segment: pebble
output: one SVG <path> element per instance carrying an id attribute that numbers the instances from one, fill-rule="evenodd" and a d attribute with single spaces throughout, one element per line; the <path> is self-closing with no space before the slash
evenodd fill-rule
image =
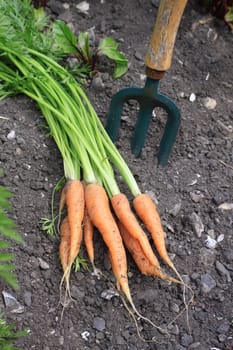
<path id="1" fill-rule="evenodd" d="M 106 324 L 104 319 L 100 317 L 95 317 L 93 321 L 93 328 L 101 332 L 102 331 L 106 328 L 105 327 Z"/>
<path id="2" fill-rule="evenodd" d="M 210 110 L 215 109 L 215 108 L 217 104 L 216 100 L 212 98 L 208 97 L 206 97 L 203 101 L 205 107 Z"/>
<path id="3" fill-rule="evenodd" d="M 193 191 L 195 192 L 190 192 L 190 196 L 193 201 L 193 202 L 197 203 L 201 201 L 204 197 L 204 194 L 199 191 Z"/>
<path id="4" fill-rule="evenodd" d="M 169 211 L 169 214 L 175 217 L 178 215 L 181 209 L 181 204 L 182 206 L 181 202 L 176 203 Z"/>
<path id="5" fill-rule="evenodd" d="M 193 338 L 192 336 L 187 334 L 183 334 L 181 337 L 180 344 L 183 346 L 187 347 L 191 344 L 193 343 Z"/>
<path id="6" fill-rule="evenodd" d="M 216 269 L 221 275 L 225 275 L 227 279 L 227 283 L 228 282 L 230 283 L 232 280 L 229 272 L 226 268 L 221 262 L 217 261 L 216 262 Z"/>
<path id="7" fill-rule="evenodd" d="M 101 77 L 100 76 L 96 76 L 93 80 L 92 83 L 92 87 L 97 91 L 103 91 L 105 88 L 105 86 Z"/>
<path id="8" fill-rule="evenodd" d="M 32 302 L 32 293 L 29 291 L 25 291 L 23 295 L 24 302 L 26 306 L 30 307 Z"/>
<path id="9" fill-rule="evenodd" d="M 104 290 L 101 294 L 100 296 L 102 296 L 100 297 L 106 300 L 111 300 L 113 297 L 118 296 L 119 296 L 119 293 L 116 291 L 112 289 L 107 289 L 109 290 Z"/>
<path id="10" fill-rule="evenodd" d="M 205 244 L 207 248 L 211 249 L 215 249 L 217 245 L 217 241 L 209 236 L 207 234 L 207 237 L 205 241 Z"/>
<path id="11" fill-rule="evenodd" d="M 39 265 L 42 270 L 48 270 L 50 268 L 48 263 L 42 259 L 40 258 L 38 258 Z"/>
<path id="12" fill-rule="evenodd" d="M 179 305 L 175 304 L 177 303 L 172 303 L 170 306 L 170 310 L 176 313 L 179 313 L 180 311 Z"/>
<path id="13" fill-rule="evenodd" d="M 226 339 L 226 335 L 224 334 L 220 334 L 219 333 L 218 338 L 220 342 L 224 342 Z"/>
<path id="14" fill-rule="evenodd" d="M 17 147 L 15 151 L 15 155 L 17 156 L 21 156 L 23 152 L 21 148 L 19 147 Z"/>
<path id="15" fill-rule="evenodd" d="M 219 205 L 218 208 L 218 209 L 227 210 L 232 210 L 233 208 L 233 203 L 223 203 Z"/>
<path id="16" fill-rule="evenodd" d="M 204 226 L 203 224 L 200 216 L 194 212 L 190 215 L 190 217 L 191 223 L 193 227 L 194 231 L 196 234 L 199 239 L 204 231 Z"/>
<path id="17" fill-rule="evenodd" d="M 220 334 L 225 334 L 229 331 L 230 325 L 228 321 L 224 320 L 219 326 L 217 329 L 217 332 Z"/>
<path id="18" fill-rule="evenodd" d="M 85 341 L 89 341 L 88 340 L 90 336 L 90 332 L 86 331 L 85 331 L 81 333 L 82 340 L 83 338 Z"/>
<path id="19" fill-rule="evenodd" d="M 15 297 L 8 292 L 4 291 L 2 291 L 2 294 L 5 305 L 9 310 L 11 313 L 15 313 L 20 314 L 24 312 L 24 306 L 19 303 Z"/>
<path id="20" fill-rule="evenodd" d="M 212 276 L 210 274 L 206 273 L 207 274 L 202 274 L 201 277 L 201 289 L 203 293 L 208 294 L 212 289 L 216 287 L 216 282 Z"/>
<path id="21" fill-rule="evenodd" d="M 85 14 L 87 15 L 90 8 L 90 6 L 88 2 L 84 1 L 80 2 L 80 3 L 76 5 L 76 7 L 80 12 Z"/>
<path id="22" fill-rule="evenodd" d="M 14 130 L 11 130 L 7 135 L 7 139 L 11 141 L 15 139 L 16 135 L 16 134 Z"/>
<path id="23" fill-rule="evenodd" d="M 191 93 L 189 97 L 189 101 L 192 102 L 194 102 L 196 99 L 196 95 L 193 93 Z"/>

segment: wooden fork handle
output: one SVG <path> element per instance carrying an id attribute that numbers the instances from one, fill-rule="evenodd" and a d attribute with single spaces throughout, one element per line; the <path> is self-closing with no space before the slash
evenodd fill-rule
<path id="1" fill-rule="evenodd" d="M 166 71 L 170 68 L 172 59 L 173 49 L 175 42 L 178 29 L 185 7 L 187 3 L 187 0 L 161 0 L 160 3 L 156 20 L 150 43 L 145 57 L 145 63 L 149 72 L 154 70 L 162 73 Z"/>

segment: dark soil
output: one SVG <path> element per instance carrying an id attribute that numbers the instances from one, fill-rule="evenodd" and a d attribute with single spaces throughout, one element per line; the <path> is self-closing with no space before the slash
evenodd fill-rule
<path id="1" fill-rule="evenodd" d="M 51 216 L 51 196 L 53 188 L 63 174 L 62 160 L 53 140 L 48 136 L 43 119 L 35 104 L 23 95 L 0 102 L 0 114 L 8 119 L 0 119 L 0 165 L 5 170 L 0 184 L 7 185 L 14 194 L 13 205 L 13 217 L 24 239 L 23 245 L 14 247 L 20 291 L 15 293 L 6 286 L 0 288 L 10 292 L 24 308 L 20 313 L 13 313 L 5 307 L 4 312 L 9 322 L 14 322 L 19 329 L 26 328 L 30 330 L 29 335 L 17 343 L 24 350 L 76 350 L 87 349 L 98 350 L 195 349 L 200 350 L 233 349 L 233 321 L 232 304 L 233 252 L 232 235 L 233 220 L 232 209 L 225 210 L 218 207 L 224 203 L 233 203 L 233 60 L 233 36 L 223 22 L 217 20 L 203 21 L 206 15 L 193 1 L 189 1 L 182 20 L 175 47 L 172 66 L 160 84 L 160 90 L 172 98 L 180 109 L 182 114 L 181 128 L 167 166 L 158 168 L 155 156 L 164 125 L 164 114 L 159 112 L 153 120 L 141 157 L 136 159 L 131 154 L 129 145 L 137 108 L 133 103 L 127 104 L 117 145 L 133 172 L 142 190 L 148 191 L 156 197 L 167 236 L 168 247 L 177 268 L 195 291 L 195 299 L 189 311 L 190 334 L 184 313 L 169 327 L 170 335 L 161 334 L 145 321 L 138 320 L 139 328 L 143 336 L 149 339 L 155 336 L 159 343 L 144 342 L 138 337 L 134 322 L 124 307 L 120 298 L 116 294 L 110 301 L 103 298 L 103 292 L 114 288 L 114 281 L 108 260 L 106 248 L 97 233 L 95 242 L 96 252 L 96 264 L 107 276 L 98 280 L 90 271 L 82 270 L 72 274 L 71 282 L 73 302 L 65 309 L 61 322 L 62 307 L 59 301 L 59 289 L 62 273 L 58 256 L 58 238 L 48 236 L 41 230 L 40 218 Z M 129 71 L 122 79 L 115 81 L 111 77 L 112 65 L 103 59 L 99 67 L 101 74 L 87 91 L 100 117 L 105 121 L 111 97 L 121 88 L 131 86 L 143 86 L 144 65 L 143 60 L 152 30 L 158 7 L 158 1 L 124 0 L 114 1 L 90 1 L 89 15 L 81 14 L 76 8 L 76 1 L 70 1 L 68 10 L 63 8 L 64 2 L 51 0 L 47 2 L 49 12 L 64 19 L 78 31 L 90 29 L 94 32 L 96 41 L 105 36 L 111 36 L 118 40 L 130 63 Z M 183 308 L 181 288 L 154 278 L 141 275 L 129 257 L 129 279 L 134 301 L 139 311 L 158 325 L 168 324 Z M 208 236 L 216 240 L 222 238 L 213 249 L 209 248 L 206 240 Z M 207 106 L 207 98 L 215 99 L 216 105 Z M 9 132 L 15 130 L 15 137 L 9 139 Z M 190 95 L 195 94 L 195 100 L 190 102 Z M 87 256 L 82 248 L 82 257 Z"/>

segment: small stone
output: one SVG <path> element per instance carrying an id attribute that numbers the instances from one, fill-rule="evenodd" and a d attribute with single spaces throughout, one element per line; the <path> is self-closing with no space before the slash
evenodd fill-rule
<path id="1" fill-rule="evenodd" d="M 104 290 L 101 294 L 101 298 L 102 298 L 106 300 L 111 300 L 113 297 L 118 296 L 119 296 L 119 294 L 116 290 L 110 289 L 106 290 Z"/>
<path id="2" fill-rule="evenodd" d="M 70 4 L 65 2 L 65 3 L 62 4 L 62 5 L 65 10 L 69 9 L 70 5 Z"/>
<path id="3" fill-rule="evenodd" d="M 205 241 L 205 244 L 207 248 L 211 249 L 215 249 L 217 245 L 217 241 L 209 236 L 207 234 L 207 237 Z"/>
<path id="4" fill-rule="evenodd" d="M 14 130 L 11 130 L 7 135 L 7 139 L 11 141 L 15 139 L 16 135 L 16 134 Z"/>
<path id="5" fill-rule="evenodd" d="M 189 101 L 192 102 L 194 102 L 196 99 L 196 95 L 193 93 L 191 93 L 189 97 Z"/>
<path id="6" fill-rule="evenodd" d="M 228 321 L 224 320 L 219 326 L 217 329 L 217 332 L 220 334 L 225 334 L 229 331 L 230 325 Z"/>
<path id="7" fill-rule="evenodd" d="M 197 192 L 190 192 L 190 196 L 193 201 L 193 202 L 197 203 L 201 201 L 204 197 L 204 194 L 199 191 L 195 191 Z"/>
<path id="8" fill-rule="evenodd" d="M 225 236 L 224 234 L 220 234 L 217 238 L 217 243 L 219 243 L 223 241 Z"/>
<path id="9" fill-rule="evenodd" d="M 101 340 L 105 339 L 104 338 L 104 333 L 100 332 L 97 332 L 96 337 L 96 339 Z"/>
<path id="10" fill-rule="evenodd" d="M 90 8 L 90 6 L 88 2 L 84 1 L 80 2 L 80 3 L 76 5 L 76 7 L 80 12 L 85 14 L 87 15 Z"/>
<path id="11" fill-rule="evenodd" d="M 185 93 L 183 91 L 179 93 L 179 95 L 182 99 L 183 98 L 185 97 Z"/>
<path id="12" fill-rule="evenodd" d="M 85 341 L 89 341 L 88 340 L 90 336 L 90 332 L 86 331 L 85 331 L 81 333 L 82 340 L 83 338 Z"/>
<path id="13" fill-rule="evenodd" d="M 170 306 L 170 310 L 176 313 L 179 313 L 180 312 L 180 308 L 179 307 L 176 303 L 172 303 Z"/>
<path id="14" fill-rule="evenodd" d="M 23 295 L 24 302 L 26 306 L 30 307 L 32 302 L 32 293 L 29 291 L 25 291 Z"/>
<path id="15" fill-rule="evenodd" d="M 181 202 L 176 203 L 169 211 L 169 214 L 175 217 L 178 215 L 181 209 Z"/>
<path id="16" fill-rule="evenodd" d="M 105 86 L 101 77 L 99 76 L 98 76 L 94 78 L 92 82 L 92 87 L 97 91 L 103 91 L 105 88 Z"/>
<path id="17" fill-rule="evenodd" d="M 217 261 L 216 262 L 216 268 L 218 272 L 222 275 L 225 275 L 227 278 L 227 282 L 229 282 L 229 284 L 232 280 L 229 272 L 221 262 Z"/>
<path id="18" fill-rule="evenodd" d="M 48 270 L 50 268 L 48 263 L 42 259 L 40 258 L 38 258 L 39 265 L 42 270 Z"/>
<path id="19" fill-rule="evenodd" d="M 215 99 L 208 97 L 206 97 L 203 101 L 205 107 L 210 110 L 214 109 L 216 107 L 217 103 Z"/>
<path id="20" fill-rule="evenodd" d="M 93 321 L 93 328 L 99 331 L 103 331 L 105 328 L 105 320 L 103 318 L 99 317 L 95 317 Z"/>
<path id="21" fill-rule="evenodd" d="M 193 343 L 193 337 L 191 335 L 185 334 L 181 336 L 180 344 L 183 346 L 187 347 L 191 344 Z"/>
<path id="22" fill-rule="evenodd" d="M 206 274 L 201 275 L 201 288 L 202 292 L 206 294 L 210 292 L 215 286 L 216 288 L 216 282 L 212 276 L 206 273 Z"/>
<path id="23" fill-rule="evenodd" d="M 218 338 L 220 342 L 224 342 L 226 339 L 226 335 L 224 334 L 220 334 L 219 333 Z"/>
<path id="24" fill-rule="evenodd" d="M 23 152 L 21 148 L 17 147 L 15 151 L 15 155 L 18 156 L 22 155 Z"/>
<path id="25" fill-rule="evenodd" d="M 142 53 L 138 51 L 136 51 L 134 57 L 135 55 L 135 58 L 139 61 L 143 61 L 144 57 Z"/>
<path id="26" fill-rule="evenodd" d="M 11 313 L 15 313 L 20 314 L 24 312 L 24 306 L 20 304 L 14 296 L 9 293 L 5 291 L 2 291 L 3 298 L 5 305 Z"/>
<path id="27" fill-rule="evenodd" d="M 190 217 L 192 226 L 193 226 L 194 231 L 196 234 L 199 239 L 204 231 L 204 226 L 201 219 L 199 215 L 194 212 L 193 212 Z"/>
<path id="28" fill-rule="evenodd" d="M 219 208 L 217 209 L 228 210 L 233 210 L 233 203 L 223 203 L 217 207 Z"/>

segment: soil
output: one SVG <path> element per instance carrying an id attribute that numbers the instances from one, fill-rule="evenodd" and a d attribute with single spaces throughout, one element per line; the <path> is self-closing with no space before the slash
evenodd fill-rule
<path id="1" fill-rule="evenodd" d="M 128 163 L 143 191 L 149 191 L 157 200 L 167 238 L 168 248 L 178 270 L 194 290 L 195 298 L 189 310 L 190 331 L 187 324 L 186 313 L 179 314 L 182 309 L 182 288 L 151 277 L 141 275 L 129 256 L 129 279 L 134 301 L 140 312 L 158 325 L 166 325 L 177 317 L 169 327 L 169 336 L 160 333 L 147 322 L 138 318 L 138 326 L 142 336 L 148 339 L 154 338 L 157 342 L 144 342 L 138 337 L 135 324 L 116 292 L 105 245 L 97 233 L 95 238 L 96 264 L 107 276 L 99 279 L 91 273 L 91 269 L 72 274 L 71 283 L 73 301 L 65 309 L 61 320 L 62 306 L 59 301 L 59 290 L 62 273 L 58 256 L 59 237 L 48 236 L 41 228 L 41 218 L 51 217 L 51 200 L 52 190 L 63 174 L 62 160 L 53 140 L 49 137 L 42 117 L 34 102 L 22 95 L 1 101 L 0 114 L 8 119 L 0 119 L 0 165 L 5 170 L 0 184 L 8 186 L 14 195 L 12 215 L 24 240 L 23 245 L 14 245 L 18 278 L 21 288 L 18 293 L 3 285 L 0 289 L 10 292 L 22 307 L 14 312 L 1 304 L 7 320 L 16 324 L 18 329 L 26 328 L 30 330 L 29 335 L 16 343 L 22 350 L 89 350 L 103 350 L 194 349 L 198 350 L 233 349 L 233 316 L 232 312 L 233 244 L 232 234 L 233 220 L 232 209 L 225 204 L 225 209 L 218 208 L 222 203 L 233 204 L 233 77 L 232 70 L 233 50 L 233 36 L 224 23 L 215 19 L 207 20 L 208 15 L 198 6 L 196 1 L 189 1 L 184 13 L 175 45 L 172 66 L 160 83 L 160 90 L 174 100 L 182 114 L 181 127 L 166 168 L 158 166 L 156 157 L 159 141 L 164 129 L 164 115 L 160 110 L 153 118 L 141 156 L 135 159 L 130 150 L 130 141 L 138 107 L 131 101 L 125 108 L 117 146 Z M 77 31 L 91 30 L 96 40 L 110 35 L 121 43 L 121 48 L 130 62 L 129 72 L 118 81 L 112 78 L 112 65 L 103 58 L 99 66 L 100 73 L 88 90 L 89 97 L 101 119 L 105 122 L 110 101 L 114 93 L 124 87 L 144 85 L 144 56 L 151 35 L 159 1 L 124 0 L 112 1 L 90 1 L 88 14 L 79 13 L 75 1 L 64 2 L 51 0 L 47 2 L 47 11 L 67 21 Z M 116 293 L 108 300 L 105 296 L 109 290 Z M 82 247 L 82 256 L 86 258 L 86 252 Z"/>

